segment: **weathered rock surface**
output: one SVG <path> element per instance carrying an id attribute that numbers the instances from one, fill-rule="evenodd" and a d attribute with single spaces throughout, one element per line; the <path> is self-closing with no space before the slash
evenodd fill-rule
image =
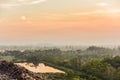
<path id="1" fill-rule="evenodd" d="M 0 61 L 0 80 L 45 80 L 43 79 L 39 76 L 39 75 L 28 70 L 23 67 L 17 65 L 13 63 L 4 61 Z"/>

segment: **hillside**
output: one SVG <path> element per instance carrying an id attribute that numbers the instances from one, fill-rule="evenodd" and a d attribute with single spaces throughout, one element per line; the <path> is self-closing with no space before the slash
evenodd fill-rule
<path id="1" fill-rule="evenodd" d="M 39 76 L 39 75 L 28 70 L 23 67 L 17 65 L 10 62 L 4 61 L 0 61 L 0 80 L 45 80 L 43 79 Z"/>

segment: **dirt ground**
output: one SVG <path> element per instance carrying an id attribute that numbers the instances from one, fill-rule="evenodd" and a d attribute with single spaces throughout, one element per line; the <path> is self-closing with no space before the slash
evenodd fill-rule
<path id="1" fill-rule="evenodd" d="M 62 71 L 54 68 L 52 67 L 46 66 L 42 63 L 41 63 L 37 66 L 35 68 L 34 64 L 30 63 L 14 63 L 16 64 L 26 68 L 27 69 L 33 72 L 38 73 L 66 73 Z"/>

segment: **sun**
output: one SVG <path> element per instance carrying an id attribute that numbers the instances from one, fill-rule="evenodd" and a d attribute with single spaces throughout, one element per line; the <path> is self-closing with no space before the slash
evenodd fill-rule
<path id="1" fill-rule="evenodd" d="M 21 16 L 21 20 L 26 20 L 28 18 L 25 16 Z"/>

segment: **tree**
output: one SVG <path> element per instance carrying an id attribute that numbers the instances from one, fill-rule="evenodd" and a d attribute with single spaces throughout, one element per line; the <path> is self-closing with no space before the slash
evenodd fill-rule
<path id="1" fill-rule="evenodd" d="M 88 61 L 83 67 L 82 71 L 88 75 L 96 76 L 98 78 L 104 80 L 106 80 L 107 74 L 106 75 L 107 71 L 108 64 L 105 64 L 103 63 L 99 60 L 90 60 L 92 61 Z"/>

